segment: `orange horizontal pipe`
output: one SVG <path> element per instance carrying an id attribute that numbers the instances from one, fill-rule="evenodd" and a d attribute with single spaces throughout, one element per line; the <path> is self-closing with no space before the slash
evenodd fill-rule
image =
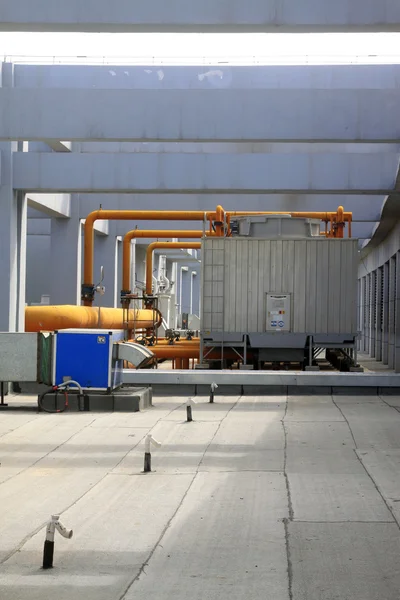
<path id="1" fill-rule="evenodd" d="M 86 307 L 70 305 L 60 305 L 58 306 L 29 306 L 25 308 L 25 332 L 53 331 L 61 329 L 78 328 L 93 328 L 113 330 L 114 329 L 122 329 L 126 327 L 129 329 L 145 329 L 152 328 L 154 324 L 154 310 L 129 310 L 129 323 L 124 322 L 124 316 L 127 317 L 125 310 L 117 308 L 108 308 Z M 157 314 L 156 326 L 161 325 L 161 316 Z"/>
<path id="2" fill-rule="evenodd" d="M 260 212 L 244 211 L 227 211 L 226 215 L 230 217 L 235 216 L 249 216 L 276 215 L 289 215 L 294 218 L 304 218 L 317 219 L 322 221 L 329 220 L 331 215 L 336 216 L 338 211 L 326 212 L 303 212 L 281 211 L 264 211 Z M 344 219 L 352 218 L 352 212 L 343 212 Z"/>
<path id="3" fill-rule="evenodd" d="M 130 244 L 132 239 L 141 238 L 169 238 L 198 239 L 202 238 L 204 234 L 202 230 L 141 230 L 135 229 L 126 233 L 123 240 L 123 264 L 122 285 L 122 289 L 126 291 L 130 290 L 130 282 L 131 260 Z M 208 237 L 209 232 L 205 233 Z"/>
<path id="4" fill-rule="evenodd" d="M 170 221 L 202 221 L 210 215 L 214 215 L 216 212 L 196 211 L 151 211 L 129 210 L 106 210 L 100 209 L 90 213 L 86 218 L 84 229 L 84 285 L 93 286 L 93 265 L 94 243 L 94 223 L 98 220 L 147 220 Z M 92 306 L 92 300 L 87 298 L 84 302 L 85 306 Z"/>
<path id="5" fill-rule="evenodd" d="M 146 256 L 146 294 L 151 296 L 152 292 L 152 286 L 153 264 L 153 251 L 156 249 L 201 249 L 201 242 L 153 242 L 147 247 Z"/>
<path id="6" fill-rule="evenodd" d="M 275 211 L 271 212 L 231 211 L 225 213 L 224 209 L 219 205 L 216 212 L 208 211 L 149 211 L 127 210 L 106 210 L 100 209 L 89 214 L 86 219 L 84 229 L 84 286 L 93 287 L 93 265 L 94 243 L 94 223 L 98 220 L 141 220 L 180 221 L 205 220 L 214 218 L 223 219 L 224 214 L 227 218 L 233 216 L 258 215 L 268 215 L 287 214 L 293 217 L 315 218 L 325 221 L 330 220 L 330 216 L 338 213 L 318 212 L 289 212 Z M 90 297 L 84 300 L 84 306 L 92 306 L 92 300 Z M 353 213 L 343 213 L 345 219 L 350 219 Z M 220 225 L 217 234 L 224 235 Z"/>
<path id="7" fill-rule="evenodd" d="M 155 354 L 158 359 L 170 359 L 195 358 L 199 359 L 200 353 L 200 343 L 191 347 L 181 347 L 178 345 L 155 345 L 148 348 Z"/>

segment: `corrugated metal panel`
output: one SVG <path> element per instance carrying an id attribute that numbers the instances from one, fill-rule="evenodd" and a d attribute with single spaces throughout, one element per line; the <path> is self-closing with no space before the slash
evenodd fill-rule
<path id="1" fill-rule="evenodd" d="M 295 259 L 294 286 L 292 303 L 293 323 L 293 332 L 306 332 L 306 275 L 307 253 L 307 241 L 300 241 L 295 243 Z"/>
<path id="2" fill-rule="evenodd" d="M 221 331 L 223 322 L 225 332 L 265 332 L 266 293 L 292 293 L 292 331 L 296 333 L 355 333 L 357 329 L 357 273 L 358 253 L 356 240 L 267 240 L 232 238 L 209 238 L 203 241 L 204 271 L 203 282 L 203 330 Z"/>

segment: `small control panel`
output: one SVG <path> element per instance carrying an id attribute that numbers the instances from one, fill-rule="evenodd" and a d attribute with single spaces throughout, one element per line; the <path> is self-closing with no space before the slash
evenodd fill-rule
<path id="1" fill-rule="evenodd" d="M 289 332 L 291 331 L 291 294 L 267 294 L 266 319 L 266 331 Z"/>

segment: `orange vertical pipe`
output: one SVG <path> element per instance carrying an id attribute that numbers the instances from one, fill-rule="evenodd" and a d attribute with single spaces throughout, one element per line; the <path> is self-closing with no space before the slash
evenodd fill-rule
<path id="1" fill-rule="evenodd" d="M 169 249 L 201 249 L 201 242 L 152 242 L 148 247 L 146 253 L 146 294 L 151 296 L 152 292 L 152 286 L 153 264 L 153 251 L 158 248 Z"/>
<path id="2" fill-rule="evenodd" d="M 218 205 L 216 209 L 216 224 L 215 222 L 217 236 L 222 236 L 224 235 L 225 217 L 225 212 L 222 206 Z"/>
<path id="3" fill-rule="evenodd" d="M 343 238 L 344 236 L 345 219 L 343 206 L 339 206 L 337 210 L 336 224 L 337 232 L 337 237 L 339 238 Z"/>

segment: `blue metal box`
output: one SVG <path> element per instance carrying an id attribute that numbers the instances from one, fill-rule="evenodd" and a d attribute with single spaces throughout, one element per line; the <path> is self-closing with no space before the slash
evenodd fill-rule
<path id="1" fill-rule="evenodd" d="M 114 358 L 114 343 L 123 340 L 123 331 L 112 331 L 85 329 L 69 329 L 55 332 L 53 348 L 52 377 L 53 385 L 60 385 L 66 377 L 78 382 L 82 388 L 100 391 L 108 391 L 114 389 L 122 384 L 123 369 L 123 361 L 119 361 Z"/>

